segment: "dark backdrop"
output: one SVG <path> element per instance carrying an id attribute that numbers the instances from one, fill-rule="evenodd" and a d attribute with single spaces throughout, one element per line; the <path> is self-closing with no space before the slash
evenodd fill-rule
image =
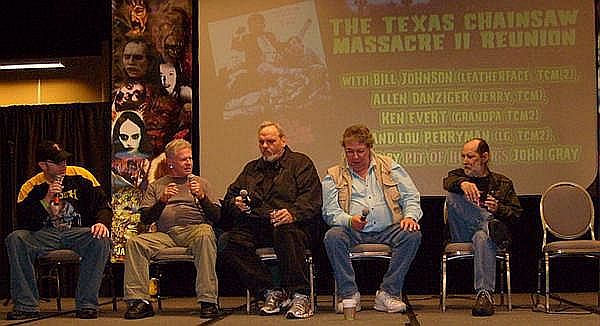
<path id="1" fill-rule="evenodd" d="M 110 103 L 79 103 L 74 104 L 23 106 L 13 106 L 0 109 L 0 139 L 5 140 L 0 143 L 1 160 L 0 165 L 0 204 L 2 215 L 0 226 L 0 236 L 2 240 L 12 231 L 17 194 L 20 187 L 28 178 L 40 171 L 34 159 L 35 147 L 42 139 L 52 139 L 63 145 L 65 149 L 74 155 L 67 164 L 74 165 L 82 165 L 89 169 L 103 186 L 105 191 L 110 191 Z M 3 298 L 8 295 L 9 284 L 8 263 L 3 240 L 0 252 L 0 294 Z"/>
<path id="2" fill-rule="evenodd" d="M 66 149 L 74 154 L 69 164 L 84 165 L 97 177 L 107 192 L 110 188 L 110 116 L 109 103 L 87 103 L 83 104 L 8 107 L 0 110 L 0 138 L 6 140 L 0 143 L 0 204 L 2 208 L 2 219 L 0 223 L 0 236 L 3 240 L 12 229 L 17 190 L 24 181 L 38 171 L 33 158 L 36 144 L 42 139 L 53 139 L 63 144 Z M 423 242 L 407 278 L 406 290 L 410 294 L 437 294 L 439 290 L 440 251 L 444 241 L 442 212 L 444 197 L 426 197 L 421 199 L 424 213 L 422 221 Z M 537 261 L 539 257 L 542 236 L 539 212 L 539 196 L 520 196 L 524 212 L 522 218 L 511 228 L 514 238 L 512 262 L 512 284 L 514 292 L 531 292 L 536 289 Z M 568 261 L 553 265 L 553 288 L 562 291 L 593 291 L 598 288 L 597 267 L 592 263 L 576 261 Z M 167 272 L 170 277 L 161 285 L 164 295 L 193 295 L 194 269 L 192 265 L 178 266 Z M 472 264 L 454 264 L 449 267 L 449 291 L 467 293 L 472 292 Z M 386 267 L 370 262 L 357 266 L 357 277 L 361 291 L 373 294 Z M 333 283 L 326 257 L 321 256 L 316 259 L 319 264 L 317 289 L 320 294 L 331 293 Z M 8 296 L 8 263 L 3 241 L 0 252 L 0 297 Z M 244 291 L 238 287 L 232 276 L 224 272 L 219 274 L 222 295 L 241 295 Z M 117 294 L 122 295 L 122 265 L 115 265 Z M 596 183 L 588 189 L 597 203 Z M 67 289 L 67 295 L 73 295 L 72 289 Z M 598 235 L 598 222 L 595 229 Z"/>

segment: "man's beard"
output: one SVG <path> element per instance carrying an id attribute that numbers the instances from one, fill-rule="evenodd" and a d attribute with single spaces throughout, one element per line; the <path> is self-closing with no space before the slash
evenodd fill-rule
<path id="1" fill-rule="evenodd" d="M 284 149 L 283 149 L 278 153 L 267 155 L 263 155 L 263 159 L 266 161 L 271 162 L 273 162 L 280 158 L 283 154 L 284 153 Z"/>

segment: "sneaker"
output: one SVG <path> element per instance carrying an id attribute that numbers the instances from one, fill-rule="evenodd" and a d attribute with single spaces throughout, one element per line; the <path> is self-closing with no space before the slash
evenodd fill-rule
<path id="1" fill-rule="evenodd" d="M 139 319 L 154 316 L 154 311 L 151 303 L 148 303 L 141 300 L 136 300 L 129 304 L 124 316 L 125 319 Z"/>
<path id="2" fill-rule="evenodd" d="M 374 309 L 380 311 L 389 312 L 387 313 L 405 312 L 407 308 L 406 304 L 403 302 L 399 296 L 393 296 L 382 290 L 378 290 L 376 294 Z"/>
<path id="3" fill-rule="evenodd" d="M 486 290 L 480 290 L 477 295 L 475 303 L 472 309 L 472 316 L 490 316 L 494 314 L 494 305 L 492 296 L 490 292 Z"/>
<path id="4" fill-rule="evenodd" d="M 352 299 L 355 301 L 356 305 L 356 312 L 361 311 L 360 297 L 360 293 L 358 291 L 352 295 L 351 299 Z M 343 312 L 343 303 L 341 298 L 340 300 L 336 306 L 336 313 L 338 314 L 342 314 Z"/>
<path id="5" fill-rule="evenodd" d="M 300 319 L 312 317 L 314 313 L 313 314 L 308 296 L 306 295 L 296 293 L 293 298 L 291 302 L 291 308 L 287 311 L 286 316 L 287 319 Z"/>
<path id="6" fill-rule="evenodd" d="M 200 317 L 203 318 L 213 318 L 221 316 L 221 312 L 217 304 L 213 303 L 205 302 L 201 302 L 200 306 Z"/>
<path id="7" fill-rule="evenodd" d="M 290 301 L 284 291 L 280 290 L 268 290 L 266 295 L 266 299 L 262 308 L 261 306 L 260 313 L 262 315 L 271 315 L 280 313 L 282 309 L 288 306 Z"/>
<path id="8" fill-rule="evenodd" d="M 6 318 L 8 320 L 20 320 L 36 318 L 41 317 L 41 313 L 38 311 L 26 311 L 15 310 L 8 312 Z"/>
<path id="9" fill-rule="evenodd" d="M 98 313 L 97 309 L 85 308 L 84 308 L 77 310 L 77 311 L 75 316 L 80 319 L 97 319 L 98 317 Z"/>

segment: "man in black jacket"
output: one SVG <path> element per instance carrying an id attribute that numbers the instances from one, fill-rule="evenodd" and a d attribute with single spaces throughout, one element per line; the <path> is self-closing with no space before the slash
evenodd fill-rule
<path id="1" fill-rule="evenodd" d="M 474 254 L 474 287 L 477 293 L 476 301 L 472 311 L 473 316 L 488 316 L 494 313 L 492 294 L 495 288 L 495 259 L 497 247 L 502 244 L 498 238 L 494 239 L 490 221 L 495 218 L 494 223 L 509 223 L 518 218 L 522 212 L 512 181 L 503 175 L 490 171 L 488 164 L 490 157 L 490 151 L 487 142 L 480 138 L 474 138 L 464 144 L 462 151 L 463 168 L 450 171 L 443 181 L 443 188 L 448 191 L 447 202 L 449 231 L 453 242 L 472 242 Z"/>
<path id="2" fill-rule="evenodd" d="M 223 203 L 224 213 L 234 220 L 234 228 L 220 237 L 220 259 L 226 267 L 237 272 L 244 286 L 252 291 L 256 298 L 265 299 L 265 303 L 259 312 L 264 315 L 276 314 L 291 305 L 286 314 L 286 318 L 307 318 L 313 315 L 309 302 L 308 294 L 309 284 L 304 265 L 305 250 L 311 248 L 311 235 L 314 231 L 321 215 L 322 193 L 319 177 L 312 161 L 305 155 L 291 150 L 287 145 L 287 139 L 279 124 L 267 121 L 260 124 L 258 132 L 258 143 L 262 157 L 248 163 L 234 182 L 229 187 Z M 282 281 L 281 288 L 274 288 L 271 274 L 255 253 L 256 248 L 272 246 L 277 254 Z"/>
<path id="3" fill-rule="evenodd" d="M 101 284 L 104 268 L 110 252 L 109 229 L 113 215 L 107 199 L 98 182 L 90 172 L 82 167 L 66 165 L 66 161 L 71 155 L 53 141 L 44 141 L 38 145 L 36 153 L 37 164 L 43 170 L 25 182 L 20 190 L 17 201 L 17 221 L 16 230 L 9 234 L 5 240 L 10 263 L 11 293 L 14 303 L 13 311 L 7 315 L 7 319 L 15 320 L 33 318 L 39 316 L 39 295 L 34 270 L 34 261 L 40 256 L 51 250 L 64 249 L 71 249 L 81 256 L 80 270 L 75 303 L 77 311 L 76 316 L 83 319 L 95 319 L 98 315 L 98 292 Z"/>

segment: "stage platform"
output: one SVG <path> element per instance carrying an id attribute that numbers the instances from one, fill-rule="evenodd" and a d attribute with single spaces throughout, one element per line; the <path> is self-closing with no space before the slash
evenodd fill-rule
<path id="1" fill-rule="evenodd" d="M 409 297 L 410 308 L 408 312 L 403 314 L 391 314 L 374 311 L 372 307 L 374 295 L 363 295 L 362 302 L 363 310 L 357 314 L 357 320 L 345 321 L 342 314 L 334 314 L 331 296 L 319 296 L 318 301 L 318 310 L 313 318 L 302 320 L 287 320 L 281 315 L 264 317 L 256 314 L 247 315 L 245 309 L 245 297 L 221 297 L 221 305 L 226 313 L 224 316 L 212 320 L 199 318 L 194 298 L 166 298 L 163 302 L 163 310 L 152 317 L 140 320 L 126 320 L 122 318 L 125 308 L 125 303 L 119 300 L 118 311 L 113 313 L 109 298 L 102 298 L 101 314 L 97 320 L 79 320 L 74 317 L 74 301 L 71 297 L 63 299 L 63 313 L 56 313 L 55 300 L 42 303 L 42 310 L 45 314 L 43 319 L 28 321 L 6 321 L 6 313 L 11 310 L 10 306 L 0 306 L 1 318 L 0 324 L 7 325 L 140 325 L 148 326 L 155 325 L 257 325 L 265 326 L 278 325 L 437 325 L 519 325 L 600 325 L 600 311 L 596 309 L 597 293 L 560 293 L 561 297 L 581 305 L 576 306 L 552 300 L 552 308 L 557 311 L 553 313 L 538 312 L 533 307 L 531 294 L 513 294 L 513 311 L 508 312 L 506 307 L 497 307 L 496 314 L 490 317 L 471 317 L 472 294 L 449 296 L 447 312 L 442 313 L 439 308 L 439 296 L 414 295 Z M 500 299 L 496 296 L 497 304 Z"/>

